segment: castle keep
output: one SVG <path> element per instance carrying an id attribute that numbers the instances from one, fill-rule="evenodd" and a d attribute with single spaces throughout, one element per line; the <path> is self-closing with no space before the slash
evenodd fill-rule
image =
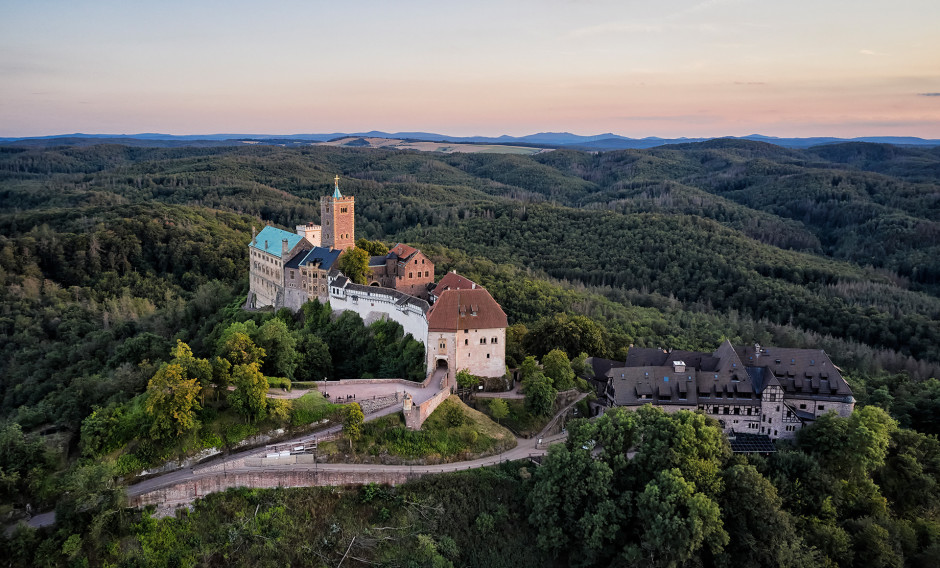
<path id="1" fill-rule="evenodd" d="M 454 384 L 457 371 L 465 369 L 475 375 L 486 377 L 502 376 L 505 372 L 505 341 L 506 315 L 485 289 L 455 273 L 448 273 L 435 285 L 434 263 L 422 251 L 399 242 L 385 256 L 372 256 L 369 261 L 369 285 L 355 284 L 338 270 L 337 261 L 344 251 L 355 246 L 355 198 L 341 193 L 336 176 L 332 195 L 321 197 L 321 225 L 309 224 L 298 225 L 293 233 L 269 225 L 253 236 L 249 245 L 250 289 L 246 306 L 250 309 L 269 307 L 299 310 L 305 302 L 317 299 L 322 303 L 329 302 L 334 312 L 355 311 L 368 324 L 383 318 L 395 321 L 409 334 L 425 345 L 429 373 L 441 369 L 447 384 Z"/>

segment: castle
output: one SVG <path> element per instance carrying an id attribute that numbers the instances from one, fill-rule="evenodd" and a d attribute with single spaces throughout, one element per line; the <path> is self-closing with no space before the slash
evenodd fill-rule
<path id="1" fill-rule="evenodd" d="M 713 353 L 631 347 L 624 363 L 596 358 L 589 360 L 608 406 L 635 407 L 650 403 L 668 411 L 699 410 L 716 419 L 730 437 L 737 435 L 754 439 L 753 434 L 774 439 L 793 439 L 799 429 L 827 412 L 835 412 L 841 416 L 851 415 L 855 404 L 851 389 L 823 350 L 764 347 L 758 345 L 734 346 L 727 339 Z"/>
<path id="2" fill-rule="evenodd" d="M 355 245 L 355 198 L 341 194 L 337 175 L 332 195 L 321 197 L 321 225 L 297 225 L 295 234 L 269 225 L 253 236 L 249 245 L 250 287 L 246 308 L 254 309 L 269 307 L 297 310 L 306 302 L 317 299 L 322 303 L 329 302 L 333 311 L 356 311 L 367 325 L 383 317 L 398 322 L 407 333 L 425 345 L 429 373 L 441 372 L 443 385 L 455 385 L 457 372 L 464 369 L 477 376 L 488 377 L 502 376 L 505 372 L 505 333 L 507 318 L 500 306 L 484 288 L 455 273 L 448 273 L 435 285 L 434 263 L 420 250 L 402 243 L 395 244 L 387 255 L 369 257 L 369 285 L 355 284 L 336 267 L 341 254 Z"/>

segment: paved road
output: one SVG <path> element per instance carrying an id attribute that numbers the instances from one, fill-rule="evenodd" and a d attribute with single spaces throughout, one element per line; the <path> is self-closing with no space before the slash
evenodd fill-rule
<path id="1" fill-rule="evenodd" d="M 443 473 L 477 468 L 546 454 L 549 443 L 565 440 L 565 434 L 544 438 L 540 435 L 529 439 L 518 438 L 516 447 L 497 455 L 461 462 L 433 465 L 399 465 L 331 463 L 309 464 L 287 464 L 273 467 L 286 470 L 290 469 L 301 470 L 318 469 L 324 471 L 347 472 L 373 472 L 377 471 L 427 473 Z M 257 448 L 210 460 L 192 468 L 187 468 L 171 472 L 134 484 L 127 487 L 127 496 L 133 497 L 166 487 L 223 473 L 256 472 L 259 468 L 244 466 L 245 457 L 262 457 L 268 451 L 264 448 Z M 339 432 L 342 426 L 338 425 L 279 443 L 278 445 L 300 444 L 314 441 Z M 33 527 L 40 527 L 54 523 L 54 511 L 33 516 L 27 523 Z M 365 416 L 368 421 L 400 411 L 399 405 L 394 405 Z M 586 395 L 582 394 L 558 413 L 559 415 L 566 412 Z"/>

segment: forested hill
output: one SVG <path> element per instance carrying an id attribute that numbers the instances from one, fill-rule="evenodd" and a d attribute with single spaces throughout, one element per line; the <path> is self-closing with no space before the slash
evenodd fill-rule
<path id="1" fill-rule="evenodd" d="M 244 312 L 251 227 L 319 222 L 319 201 L 339 174 L 342 192 L 356 197 L 357 237 L 418 245 L 436 262 L 437 277 L 453 268 L 487 287 L 508 313 L 507 360 L 511 364 L 554 350 L 623 359 L 629 345 L 711 351 L 723 341 L 825 349 L 843 371 L 861 405 L 879 406 L 905 427 L 927 434 L 940 434 L 940 285 L 940 154 L 931 150 L 848 144 L 794 151 L 758 142 L 722 140 L 597 154 L 561 149 L 536 155 L 438 154 L 388 150 L 317 147 L 140 148 L 117 145 L 43 149 L 0 146 L 0 367 L 0 507 L 59 507 L 74 527 L 43 542 L 56 554 L 91 546 L 121 522 L 103 496 L 116 494 L 102 463 L 128 474 L 167 457 L 171 448 L 146 442 L 145 389 L 171 358 L 193 362 L 217 355 L 228 329 L 243 329 L 276 354 L 295 340 L 296 365 L 267 360 L 266 377 L 281 369 L 294 380 L 371 373 L 353 355 L 369 351 L 373 363 L 411 349 L 409 360 L 423 360 L 413 345 L 392 330 L 351 331 L 363 324 L 339 319 L 334 327 L 316 306 L 299 315 Z M 864 513 L 850 501 L 831 500 L 828 489 L 809 499 L 792 492 L 783 496 L 792 511 L 812 501 L 812 519 L 834 523 L 834 506 L 854 520 Z M 920 462 L 903 461 L 904 479 L 930 479 L 934 496 L 940 465 L 934 437 Z M 924 548 L 940 531 L 926 522 L 892 529 L 893 542 Z M 817 543 L 829 558 L 846 557 L 847 537 L 835 531 L 834 552 Z M 906 480 L 882 484 L 894 508 Z M 871 542 L 865 524 L 846 528 L 859 545 Z M 130 443 L 138 446 L 114 467 L 109 452 Z M 199 419 L 210 424 L 220 407 L 206 404 Z M 210 448 L 224 443 L 211 437 L 187 441 Z M 74 501 L 95 487 L 97 505 Z M 866 489 L 865 507 L 884 499 Z M 559 479 L 594 479 L 561 471 Z M 225 372 L 217 356 L 210 373 Z M 90 518 L 94 532 L 80 538 Z M 46 449 L 57 439 L 59 452 Z"/>
<path id="2" fill-rule="evenodd" d="M 111 380 L 117 368 L 163 358 L 174 337 L 190 341 L 197 353 L 219 307 L 236 299 L 247 283 L 245 251 L 251 225 L 271 222 L 285 226 L 319 220 L 319 199 L 339 173 L 344 192 L 357 197 L 357 236 L 433 247 L 441 270 L 455 267 L 476 275 L 508 309 L 511 322 L 532 324 L 559 311 L 602 321 L 610 336 L 600 355 L 618 356 L 631 344 L 710 349 L 724 336 L 748 341 L 827 348 L 838 362 L 863 372 L 906 371 L 917 380 L 936 375 L 940 351 L 940 154 L 926 150 L 850 144 L 798 151 L 756 142 L 720 140 L 703 143 L 594 154 L 561 149 L 533 156 L 427 153 L 318 147 L 137 148 L 114 145 L 58 149 L 0 148 L 0 259 L 3 290 L 0 330 L 6 337 L 0 369 L 4 413 L 16 412 L 28 425 L 56 420 L 70 427 L 119 388 Z M 134 390 L 142 387 L 128 366 L 121 374 Z M 568 284 L 566 292 L 545 278 Z"/>

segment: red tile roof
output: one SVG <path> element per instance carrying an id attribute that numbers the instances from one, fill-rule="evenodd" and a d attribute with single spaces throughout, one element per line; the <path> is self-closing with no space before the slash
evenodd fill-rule
<path id="1" fill-rule="evenodd" d="M 432 307 L 428 315 L 429 331 L 455 332 L 461 329 L 491 329 L 507 327 L 507 317 L 499 305 L 485 289 L 479 287 L 468 290 L 445 290 Z"/>
<path id="2" fill-rule="evenodd" d="M 402 243 L 398 243 L 397 245 L 390 250 L 390 253 L 394 253 L 401 259 L 407 259 L 417 252 L 420 252 L 415 248 Z"/>
<path id="3" fill-rule="evenodd" d="M 441 278 L 434 290 L 437 295 L 440 295 L 444 290 L 451 289 L 460 289 L 467 290 L 479 287 L 472 281 L 465 277 L 460 275 L 455 272 L 449 272 Z"/>

